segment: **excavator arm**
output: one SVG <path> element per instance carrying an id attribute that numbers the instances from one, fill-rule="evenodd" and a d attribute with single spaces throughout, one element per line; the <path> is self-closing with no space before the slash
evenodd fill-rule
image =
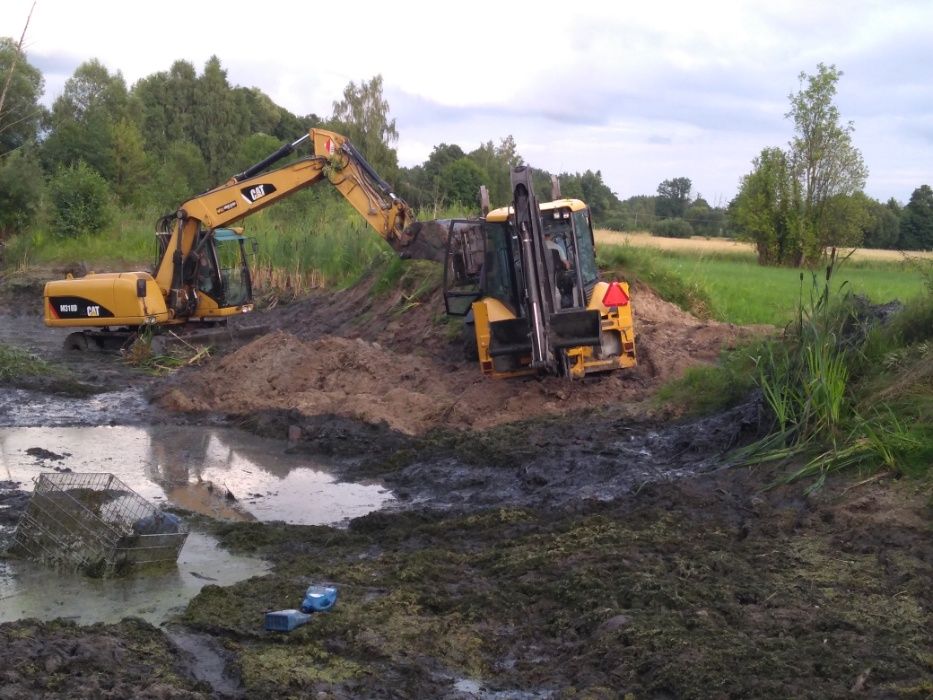
<path id="1" fill-rule="evenodd" d="M 227 227 L 303 189 L 328 180 L 388 244 L 403 257 L 444 261 L 447 229 L 437 224 L 416 222 L 409 206 L 393 192 L 345 136 L 326 130 L 313 129 L 219 186 L 191 198 L 157 223 L 160 257 L 154 275 L 144 272 L 90 274 L 82 278 L 51 281 L 45 288 L 45 322 L 51 326 L 112 328 L 180 324 L 196 319 L 216 320 L 252 309 L 251 281 L 243 250 L 243 238 Z M 239 244 L 239 267 L 222 267 L 219 243 L 227 250 L 231 241 Z M 310 142 L 312 153 L 274 169 L 275 165 L 296 151 L 304 142 Z"/>
<path id="2" fill-rule="evenodd" d="M 156 273 L 156 281 L 167 297 L 168 306 L 175 315 L 185 315 L 191 300 L 184 289 L 191 281 L 184 262 L 198 254 L 211 231 L 226 227 L 300 190 L 325 180 L 330 182 L 386 242 L 403 257 L 441 260 L 443 256 L 443 241 L 427 242 L 431 235 L 437 235 L 432 227 L 422 236 L 425 226 L 415 222 L 411 209 L 374 170 L 346 137 L 324 129 L 311 129 L 308 134 L 276 151 L 268 157 L 219 186 L 185 202 L 177 211 L 166 229 L 170 234 Z M 314 153 L 274 170 L 266 169 L 294 152 L 302 143 L 311 140 Z"/>

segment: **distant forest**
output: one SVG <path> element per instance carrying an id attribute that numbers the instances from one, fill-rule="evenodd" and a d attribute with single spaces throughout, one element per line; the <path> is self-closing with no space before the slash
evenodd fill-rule
<path id="1" fill-rule="evenodd" d="M 168 212 L 193 195 L 220 183 L 316 126 L 324 127 L 348 136 L 374 167 L 410 205 L 431 216 L 458 209 L 477 213 L 479 185 L 487 185 L 493 207 L 509 201 L 509 168 L 525 163 L 512 136 L 500 135 L 469 150 L 458 144 L 439 143 L 422 165 L 400 168 L 395 147 L 399 135 L 383 93 L 382 76 L 347 85 L 329 115 L 294 115 L 257 89 L 231 85 L 218 57 L 209 58 L 200 74 L 190 62 L 178 60 L 167 71 L 157 72 L 128 87 L 120 71 L 112 73 L 96 59 L 80 64 L 49 111 L 40 104 L 45 79 L 11 38 L 0 38 L 0 84 L 7 85 L 0 99 L 0 239 L 33 227 L 47 201 L 87 187 L 106 194 L 117 206 L 130 210 L 156 207 Z M 621 230 L 648 230 L 664 236 L 733 236 L 743 234 L 728 206 L 713 206 L 696 192 L 689 177 L 679 174 L 658 184 L 657 192 L 620 199 L 605 183 L 599 169 L 558 174 L 562 196 L 582 199 L 590 206 L 596 226 Z M 894 200 L 882 203 L 859 192 L 854 195 L 866 214 L 859 230 L 863 246 L 912 249 L 933 247 L 933 191 L 925 185 L 917 187 L 906 206 Z M 537 167 L 539 199 L 550 199 L 552 174 Z"/>

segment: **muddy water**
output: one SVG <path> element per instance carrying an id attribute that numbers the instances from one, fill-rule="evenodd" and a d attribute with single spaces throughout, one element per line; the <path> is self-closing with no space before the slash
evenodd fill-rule
<path id="1" fill-rule="evenodd" d="M 392 494 L 380 485 L 337 482 L 327 470 L 327 465 L 303 456 L 287 454 L 281 442 L 266 440 L 231 429 L 200 426 L 97 426 L 93 427 L 46 427 L 0 428 L 0 478 L 18 481 L 28 490 L 39 473 L 69 469 L 75 472 L 111 472 L 147 499 L 218 518 L 267 521 L 278 520 L 301 524 L 335 524 L 377 509 L 392 501 Z"/>
<path id="2" fill-rule="evenodd" d="M 114 424 L 139 424 L 159 421 L 160 417 L 137 388 L 129 388 L 101 393 L 81 398 L 59 396 L 28 390 L 3 388 L 0 392 L 0 421 L 4 426 L 25 427 L 38 425 L 49 426 L 64 426 Z"/>
<path id="3" fill-rule="evenodd" d="M 56 572 L 51 576 L 49 569 L 41 565 L 21 560 L 0 560 L 0 623 L 28 618 L 47 620 L 58 618 L 72 619 L 82 624 L 101 622 L 117 622 L 127 616 L 137 616 L 156 624 L 183 610 L 191 598 L 206 584 L 227 585 L 266 573 L 268 564 L 258 559 L 233 555 L 218 547 L 214 538 L 195 531 L 190 533 L 175 568 L 153 570 L 125 578 L 93 579 L 76 574 Z"/>
<path id="4" fill-rule="evenodd" d="M 116 475 L 146 499 L 218 518 L 242 520 L 278 520 L 308 524 L 337 523 L 384 506 L 392 495 L 379 485 L 336 482 L 323 464 L 285 453 L 281 442 L 263 440 L 231 429 L 187 426 L 98 426 L 90 427 L 0 427 L 0 479 L 20 483 L 19 489 L 31 490 L 35 476 L 53 471 L 108 472 Z M 16 559 L 0 560 L 0 623 L 31 617 L 47 620 L 63 617 L 82 623 L 115 622 L 131 614 L 159 624 L 182 610 L 205 584 L 228 585 L 266 572 L 268 567 L 262 560 L 231 555 L 205 533 L 192 531 L 174 568 L 137 573 L 127 578 L 100 580 L 50 570 L 38 564 Z"/>

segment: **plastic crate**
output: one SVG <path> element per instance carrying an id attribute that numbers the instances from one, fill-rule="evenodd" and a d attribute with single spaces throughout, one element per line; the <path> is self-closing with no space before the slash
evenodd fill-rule
<path id="1" fill-rule="evenodd" d="M 269 631 L 289 632 L 306 623 L 310 620 L 311 615 L 292 609 L 287 609 L 268 613 L 265 615 L 265 629 Z"/>
<path id="2" fill-rule="evenodd" d="M 107 576 L 128 566 L 176 561 L 188 534 L 187 526 L 175 516 L 165 513 L 139 495 L 114 475 L 105 473 L 66 473 L 41 474 L 36 480 L 34 493 L 18 524 L 14 539 L 14 548 L 28 556 L 52 565 L 79 569 L 95 575 Z"/>

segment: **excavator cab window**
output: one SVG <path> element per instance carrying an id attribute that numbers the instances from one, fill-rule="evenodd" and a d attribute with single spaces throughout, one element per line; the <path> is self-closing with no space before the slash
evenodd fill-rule
<path id="1" fill-rule="evenodd" d="M 219 300 L 222 306 L 238 306 L 250 303 L 252 299 L 252 288 L 245 247 L 245 238 L 229 229 L 217 229 L 214 233 L 215 250 L 219 277 L 223 294 Z"/>

